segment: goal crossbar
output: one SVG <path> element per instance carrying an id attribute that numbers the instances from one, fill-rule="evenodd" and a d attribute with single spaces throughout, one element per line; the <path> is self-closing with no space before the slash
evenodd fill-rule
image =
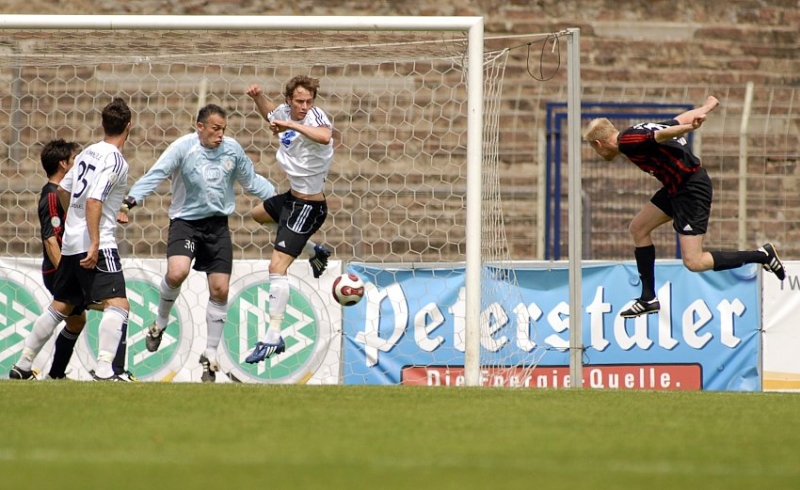
<path id="1" fill-rule="evenodd" d="M 483 17 L 465 16 L 422 17 L 408 16 L 214 16 L 192 15 L 186 16 L 164 15 L 57 15 L 13 14 L 0 16 L 0 29 L 74 29 L 121 30 L 125 29 L 148 30 L 330 30 L 353 31 L 469 31 L 475 28 L 479 30 L 483 40 Z"/>

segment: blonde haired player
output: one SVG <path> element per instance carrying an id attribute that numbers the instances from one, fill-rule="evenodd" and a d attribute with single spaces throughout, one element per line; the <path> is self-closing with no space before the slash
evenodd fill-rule
<path id="1" fill-rule="evenodd" d="M 622 154 L 641 169 L 657 178 L 663 185 L 633 219 L 629 228 L 635 247 L 634 254 L 641 283 L 641 296 L 627 309 L 620 313 L 621 317 L 630 318 L 660 311 L 660 304 L 655 293 L 655 249 L 651 233 L 658 227 L 671 221 L 678 235 L 684 265 L 694 273 L 710 270 L 718 271 L 741 267 L 747 263 L 760 263 L 767 270 L 772 272 L 782 281 L 785 277 L 785 271 L 774 245 L 769 243 L 754 251 L 703 251 L 703 243 L 709 219 L 712 201 L 712 182 L 699 159 L 692 153 L 684 135 L 701 127 L 710 112 L 718 106 L 719 101 L 710 95 L 703 105 L 683 113 L 668 121 L 641 123 L 620 131 L 606 118 L 593 119 L 582 136 L 603 159 L 610 161 Z"/>

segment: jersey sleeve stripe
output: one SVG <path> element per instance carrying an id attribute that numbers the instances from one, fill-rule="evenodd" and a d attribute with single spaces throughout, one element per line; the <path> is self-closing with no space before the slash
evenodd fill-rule
<path id="1" fill-rule="evenodd" d="M 311 110 L 314 117 L 315 124 L 320 127 L 328 127 L 330 123 L 327 123 L 326 119 L 323 114 L 318 108 L 315 107 Z"/>
<path id="2" fill-rule="evenodd" d="M 648 136 L 645 134 L 625 134 L 620 139 L 620 143 L 625 144 L 634 144 L 643 142 L 647 140 Z"/>
<path id="3" fill-rule="evenodd" d="M 58 199 L 56 193 L 50 193 L 47 195 L 48 203 L 48 210 L 50 218 L 58 216 Z"/>
<path id="4" fill-rule="evenodd" d="M 58 210 L 59 203 L 57 194 L 54 192 L 47 194 L 48 204 L 48 210 L 51 221 L 50 219 L 51 226 L 53 222 L 52 218 L 56 217 L 60 217 Z M 58 226 L 52 226 L 53 234 L 56 238 L 60 247 L 62 240 L 63 228 L 64 224 L 63 219 L 59 221 Z"/>
<path id="5" fill-rule="evenodd" d="M 115 163 L 113 171 L 118 175 L 120 174 L 124 166 L 123 165 L 124 160 L 123 156 L 119 153 L 115 153 L 114 156 L 115 159 Z"/>
<path id="6" fill-rule="evenodd" d="M 110 192 L 113 190 L 114 184 L 110 182 L 108 182 L 105 187 L 101 195 L 102 198 L 102 202 L 106 200 Z"/>

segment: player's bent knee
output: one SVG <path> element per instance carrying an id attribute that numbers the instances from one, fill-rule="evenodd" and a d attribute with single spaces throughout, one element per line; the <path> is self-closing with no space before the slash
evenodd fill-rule
<path id="1" fill-rule="evenodd" d="M 209 292 L 210 299 L 216 302 L 223 303 L 227 303 L 229 294 L 229 288 L 212 288 Z"/>
<path id="2" fill-rule="evenodd" d="M 635 221 L 632 221 L 628 228 L 628 231 L 636 244 L 646 238 L 648 234 L 643 227 L 637 225 Z"/>
<path id="3" fill-rule="evenodd" d="M 108 307 L 114 307 L 122 309 L 126 311 L 130 310 L 129 302 L 128 302 L 127 298 L 118 297 L 116 298 L 109 298 L 103 301 L 104 309 Z"/>
<path id="4" fill-rule="evenodd" d="M 174 289 L 179 288 L 188 276 L 189 271 L 187 270 L 185 271 L 181 270 L 179 271 L 168 271 L 166 277 L 166 281 L 170 288 Z"/>
<path id="5" fill-rule="evenodd" d="M 702 272 L 708 270 L 709 268 L 703 261 L 697 258 L 690 258 L 684 257 L 683 262 L 684 266 L 691 272 Z"/>
<path id="6" fill-rule="evenodd" d="M 69 316 L 66 320 L 65 328 L 71 333 L 76 335 L 81 333 L 85 325 L 86 321 L 85 316 Z"/>

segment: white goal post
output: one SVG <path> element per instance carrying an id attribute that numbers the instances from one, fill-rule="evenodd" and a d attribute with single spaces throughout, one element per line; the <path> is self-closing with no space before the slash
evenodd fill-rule
<path id="1" fill-rule="evenodd" d="M 486 85 L 483 17 L 339 16 L 235 16 L 107 15 L 5 15 L 0 18 L 0 30 L 67 31 L 250 31 L 272 32 L 322 31 L 345 34 L 354 31 L 434 32 L 458 34 L 465 38 L 466 52 L 460 55 L 460 65 L 466 75 L 466 140 L 457 143 L 465 147 L 466 170 L 464 200 L 466 211 L 463 241 L 463 253 L 465 265 L 465 298 L 464 381 L 467 386 L 479 386 L 481 382 L 481 343 L 483 311 L 481 301 L 482 274 L 489 259 L 482 254 L 485 219 L 483 212 L 486 206 L 484 193 L 486 156 L 484 92 Z M 569 122 L 570 126 L 570 246 L 570 373 L 574 381 L 572 386 L 580 387 L 582 345 L 580 281 L 581 234 L 580 203 L 580 131 L 579 38 L 577 29 L 569 29 L 566 34 L 568 41 Z M 56 47 L 51 54 L 36 53 L 39 63 L 58 63 L 59 53 Z M 114 53 L 111 47 L 96 64 L 112 65 Z M 324 44 L 310 49 L 325 50 Z M 174 63 L 181 64 L 179 53 Z"/>

